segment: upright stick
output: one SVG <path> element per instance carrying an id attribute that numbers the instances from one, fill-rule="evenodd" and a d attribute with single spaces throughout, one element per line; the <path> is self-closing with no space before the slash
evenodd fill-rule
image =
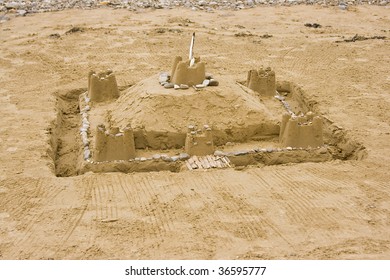
<path id="1" fill-rule="evenodd" d="M 190 65 L 191 67 L 194 64 L 195 60 L 193 56 L 193 51 L 195 40 L 195 31 L 192 36 L 192 37 L 190 45 L 189 55 Z"/>

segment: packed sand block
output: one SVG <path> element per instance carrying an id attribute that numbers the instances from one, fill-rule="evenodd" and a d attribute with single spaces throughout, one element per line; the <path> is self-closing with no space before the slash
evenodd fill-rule
<path id="1" fill-rule="evenodd" d="M 90 71 L 88 77 L 88 94 L 92 102 L 101 102 L 115 99 L 119 97 L 119 92 L 115 76 L 111 70 L 108 70 L 103 72 L 98 73 L 98 74 L 93 71 Z"/>
<path id="2" fill-rule="evenodd" d="M 103 161 L 122 160 L 126 160 L 130 159 L 135 158 L 135 148 L 133 130 L 128 126 L 121 131 L 118 127 L 113 127 L 112 126 L 110 130 L 106 130 L 105 126 L 101 124 L 96 128 L 95 148 L 93 153 L 94 161 Z"/>
<path id="3" fill-rule="evenodd" d="M 322 146 L 324 144 L 323 139 L 323 122 L 321 116 L 315 116 L 312 112 L 308 112 L 306 115 L 297 117 L 289 114 L 284 114 L 282 120 L 280 131 L 280 143 L 285 147 L 301 148 L 316 147 Z"/>
<path id="4" fill-rule="evenodd" d="M 190 60 L 183 61 L 182 56 L 175 57 L 171 73 L 171 83 L 178 85 L 185 85 L 192 86 L 200 84 L 205 80 L 205 62 L 200 62 L 200 58 L 195 58 L 195 62 L 192 66 Z"/>
<path id="5" fill-rule="evenodd" d="M 261 67 L 258 71 L 256 70 L 250 70 L 248 73 L 247 79 L 246 86 L 254 91 L 258 92 L 262 96 L 274 96 L 276 91 L 276 83 L 275 72 L 269 67 L 268 66 L 265 70 Z"/>
<path id="6" fill-rule="evenodd" d="M 212 134 L 212 130 L 208 125 L 204 125 L 203 129 L 197 129 L 196 126 L 190 125 L 188 128 L 188 130 L 185 142 L 185 152 L 191 156 L 195 155 L 200 156 L 209 155 L 214 153 L 214 147 Z"/>

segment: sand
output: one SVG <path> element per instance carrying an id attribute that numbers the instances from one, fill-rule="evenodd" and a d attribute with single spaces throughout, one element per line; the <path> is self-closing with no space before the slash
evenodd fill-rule
<path id="1" fill-rule="evenodd" d="M 390 36 L 388 7 L 358 6 L 349 12 L 333 7 L 325 8 L 305 6 L 290 7 L 262 7 L 239 11 L 196 12 L 185 9 L 134 12 L 106 9 L 85 11 L 73 10 L 16 18 L 0 25 L 1 50 L 0 55 L 0 114 L 0 259 L 388 259 L 390 255 L 390 200 L 388 162 L 390 155 L 389 129 L 390 112 L 389 40 L 374 37 Z M 302 87 L 312 104 L 321 115 L 333 121 L 347 133 L 349 138 L 365 146 L 366 156 L 348 160 L 264 166 L 245 166 L 216 170 L 172 172 L 112 173 L 87 173 L 79 176 L 56 177 L 54 158 L 57 151 L 72 158 L 71 150 L 52 144 L 53 124 L 57 121 L 58 97 L 63 100 L 86 91 L 88 72 L 112 69 L 122 91 L 142 80 L 169 69 L 173 56 L 187 54 L 189 38 L 194 30 L 197 35 L 195 51 L 206 63 L 207 71 L 217 76 L 245 81 L 249 69 L 258 69 L 261 65 L 273 67 L 277 80 L 288 80 Z M 343 42 L 357 34 L 370 39 L 361 41 Z M 322 28 L 305 28 L 304 23 L 320 23 Z M 66 120 L 67 125 L 77 128 L 72 120 Z"/>

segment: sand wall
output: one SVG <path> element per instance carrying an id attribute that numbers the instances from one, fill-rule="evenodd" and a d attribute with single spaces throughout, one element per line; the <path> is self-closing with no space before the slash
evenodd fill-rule
<path id="1" fill-rule="evenodd" d="M 223 145 L 229 142 L 233 142 L 242 143 L 253 140 L 276 138 L 279 136 L 279 125 L 275 124 L 260 124 L 258 125 L 254 125 L 235 127 L 224 129 L 213 128 L 212 134 L 213 144 L 217 146 Z M 187 135 L 187 133 L 178 133 L 161 131 L 134 130 L 135 148 L 138 149 L 143 149 L 148 148 L 157 150 L 164 149 L 176 149 L 184 147 Z"/>

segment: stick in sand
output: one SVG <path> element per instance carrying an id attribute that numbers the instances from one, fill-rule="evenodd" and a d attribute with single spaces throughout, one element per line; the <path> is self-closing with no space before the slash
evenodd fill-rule
<path id="1" fill-rule="evenodd" d="M 194 66 L 193 65 L 195 61 L 195 58 L 193 56 L 193 51 L 195 40 L 195 31 L 192 36 L 190 47 L 189 54 L 190 66 Z"/>

